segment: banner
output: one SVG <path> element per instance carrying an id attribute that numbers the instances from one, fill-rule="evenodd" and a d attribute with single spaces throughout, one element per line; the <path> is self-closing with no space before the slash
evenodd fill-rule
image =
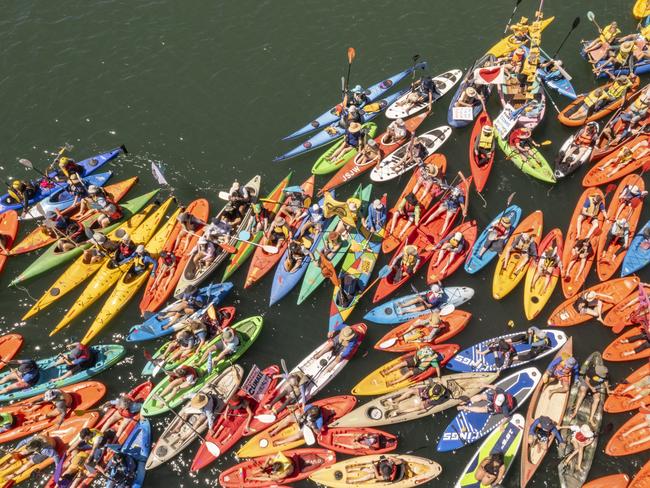
<path id="1" fill-rule="evenodd" d="M 452 115 L 454 120 L 458 120 L 471 121 L 474 119 L 473 111 L 473 107 L 452 107 Z"/>
<path id="2" fill-rule="evenodd" d="M 474 82 L 477 84 L 487 85 L 494 84 L 505 84 L 505 79 L 504 68 L 500 66 L 493 67 L 479 68 L 474 71 Z"/>
<path id="3" fill-rule="evenodd" d="M 518 115 L 518 111 L 515 111 L 511 105 L 507 104 L 499 115 L 494 121 L 494 125 L 499 135 L 502 139 L 506 139 L 511 131 L 517 123 Z"/>
<path id="4" fill-rule="evenodd" d="M 271 381 L 271 377 L 264 375 L 257 365 L 253 365 L 246 379 L 242 385 L 241 388 L 248 396 L 259 402 L 268 389 Z"/>

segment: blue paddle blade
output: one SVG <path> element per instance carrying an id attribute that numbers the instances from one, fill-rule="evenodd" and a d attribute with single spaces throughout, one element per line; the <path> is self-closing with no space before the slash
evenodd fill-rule
<path id="1" fill-rule="evenodd" d="M 302 193 L 302 189 L 298 186 L 294 185 L 295 186 L 289 186 L 284 188 L 283 192 L 288 193 Z"/>
<path id="2" fill-rule="evenodd" d="M 384 265 L 379 272 L 378 275 L 379 278 L 383 278 L 389 275 L 391 271 L 392 268 L 388 265 Z"/>
<path id="3" fill-rule="evenodd" d="M 244 240 L 248 240 L 251 238 L 251 234 L 249 231 L 245 230 L 239 233 L 237 237 L 240 239 Z"/>

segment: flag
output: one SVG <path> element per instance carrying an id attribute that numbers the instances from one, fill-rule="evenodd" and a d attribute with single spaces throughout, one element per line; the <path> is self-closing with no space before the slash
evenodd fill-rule
<path id="1" fill-rule="evenodd" d="M 332 263 L 321 253 L 319 257 L 319 266 L 321 270 L 322 275 L 326 278 L 330 280 L 335 287 L 339 287 L 340 285 L 336 271 Z"/>
<path id="2" fill-rule="evenodd" d="M 158 165 L 152 161 L 151 164 L 151 170 L 153 175 L 156 180 L 160 185 L 169 186 L 169 184 L 165 178 L 161 170 Z"/>
<path id="3" fill-rule="evenodd" d="M 473 74 L 475 83 L 481 85 L 497 84 L 501 84 L 505 83 L 505 79 L 504 68 L 501 66 L 492 67 L 480 68 L 476 69 Z"/>

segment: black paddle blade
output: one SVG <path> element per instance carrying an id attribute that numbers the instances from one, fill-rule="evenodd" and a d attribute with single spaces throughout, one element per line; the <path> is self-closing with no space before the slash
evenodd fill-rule
<path id="1" fill-rule="evenodd" d="M 575 18 L 572 24 L 572 29 L 575 29 L 580 23 L 581 19 L 579 16 Z"/>
<path id="2" fill-rule="evenodd" d="M 420 57 L 420 55 L 419 54 L 415 54 L 412 58 L 414 65 L 417 62 Z"/>
<path id="3" fill-rule="evenodd" d="M 128 154 L 128 151 L 125 145 L 121 145 L 120 148 L 124 154 Z"/>

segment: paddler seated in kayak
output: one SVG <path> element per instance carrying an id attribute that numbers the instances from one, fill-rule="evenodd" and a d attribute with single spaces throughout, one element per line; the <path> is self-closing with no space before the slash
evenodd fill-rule
<path id="1" fill-rule="evenodd" d="M 386 381 L 386 385 L 390 387 L 407 380 L 412 377 L 421 375 L 431 368 L 435 369 L 436 377 L 441 378 L 441 369 L 440 364 L 445 359 L 443 355 L 426 344 L 403 360 L 388 368 L 383 369 L 381 372 L 382 376 L 387 376 L 393 373 L 398 373 L 395 379 Z"/>
<path id="2" fill-rule="evenodd" d="M 44 394 L 41 400 L 34 402 L 22 412 L 27 413 L 34 412 L 47 405 L 51 407 L 51 411 L 45 414 L 44 418 L 49 419 L 59 417 L 58 421 L 56 424 L 57 427 L 61 425 L 65 419 L 70 409 L 74 403 L 74 399 L 71 394 L 59 389 L 48 389 Z"/>
<path id="3" fill-rule="evenodd" d="M 503 262 L 501 270 L 505 272 L 512 254 L 519 254 L 519 262 L 515 268 L 511 271 L 511 276 L 516 276 L 527 267 L 531 259 L 535 259 L 537 256 L 537 245 L 529 232 L 523 232 L 514 238 L 513 245 L 505 249 Z"/>
<path id="4" fill-rule="evenodd" d="M 111 430 L 102 430 L 84 427 L 79 433 L 79 442 L 72 452 L 87 452 L 86 465 L 93 466 L 100 462 L 105 452 L 105 448 L 109 445 L 117 441 L 117 437 L 115 431 Z M 67 455 L 72 453 L 67 453 Z"/>
<path id="5" fill-rule="evenodd" d="M 645 157 L 650 151 L 647 139 L 643 139 L 643 140 L 633 146 L 634 147 L 625 146 L 620 150 L 615 158 L 608 159 L 606 163 L 599 167 L 599 171 L 605 171 L 611 167 L 611 170 L 606 173 L 606 177 L 610 177 L 623 169 L 624 167 L 638 159 Z"/>
<path id="6" fill-rule="evenodd" d="M 318 257 L 319 260 L 321 255 L 329 260 L 333 259 L 336 254 L 340 250 L 344 240 L 341 235 L 335 231 L 331 231 L 326 234 L 322 240 L 323 246 Z"/>
<path id="7" fill-rule="evenodd" d="M 67 181 L 68 186 L 66 191 L 75 198 L 73 200 L 72 207 L 78 204 L 82 201 L 89 196 L 88 189 L 83 182 L 80 177 L 77 173 L 72 173 Z"/>
<path id="8" fill-rule="evenodd" d="M 246 472 L 246 480 L 269 483 L 269 481 L 276 482 L 280 482 L 292 477 L 297 467 L 291 457 L 287 457 L 282 451 L 272 456 L 268 457 L 264 463 L 259 463 Z"/>
<path id="9" fill-rule="evenodd" d="M 283 209 L 289 219 L 298 220 L 302 218 L 307 212 L 311 199 L 309 196 L 302 192 L 302 190 L 298 187 L 292 187 L 292 191 L 287 192 L 288 194 L 283 204 Z"/>
<path id="10" fill-rule="evenodd" d="M 287 256 L 283 264 L 285 271 L 292 273 L 299 269 L 304 261 L 310 254 L 310 248 L 314 242 L 308 237 L 303 237 L 298 240 L 290 240 L 287 251 Z"/>
<path id="11" fill-rule="evenodd" d="M 191 239 L 206 223 L 189 212 L 187 211 L 186 207 L 180 207 L 181 212 L 180 212 L 176 219 L 177 223 L 180 224 L 180 229 L 173 246 L 173 248 L 180 256 L 185 252 L 187 244 Z"/>
<path id="12" fill-rule="evenodd" d="M 619 341 L 623 344 L 630 344 L 635 346 L 632 349 L 622 352 L 622 356 L 625 357 L 636 355 L 641 353 L 650 348 L 650 332 L 644 325 L 638 334 L 637 333 Z"/>
<path id="13" fill-rule="evenodd" d="M 441 94 L 437 87 L 433 77 L 431 75 L 422 77 L 411 85 L 411 92 L 403 99 L 397 102 L 396 105 L 402 108 L 406 113 L 419 104 L 425 102 L 427 103 L 427 110 L 431 110 L 433 101 L 437 100 L 441 95 Z"/>
<path id="14" fill-rule="evenodd" d="M 641 378 L 633 383 L 629 383 L 623 380 L 620 385 L 627 385 L 619 392 L 614 391 L 612 395 L 622 397 L 627 397 L 628 405 L 639 401 L 650 395 L 650 374 Z"/>
<path id="15" fill-rule="evenodd" d="M 590 426 L 586 424 L 579 425 L 581 426 L 575 425 L 559 426 L 559 430 L 568 429 L 571 431 L 569 435 L 568 442 L 571 446 L 572 450 L 560 463 L 558 467 L 561 473 L 565 470 L 577 472 L 581 471 L 583 469 L 582 464 L 585 448 L 595 442 L 595 435 Z M 577 464 L 574 466 L 570 464 L 577 455 Z"/>
<path id="16" fill-rule="evenodd" d="M 634 41 L 626 41 L 621 43 L 617 49 L 613 49 L 608 52 L 608 57 L 606 57 L 600 66 L 596 66 L 593 68 L 593 72 L 598 75 L 604 70 L 618 70 L 627 65 L 629 59 L 634 47 Z"/>
<path id="17" fill-rule="evenodd" d="M 331 416 L 323 408 L 313 404 L 306 404 L 302 414 L 298 416 L 297 423 L 300 428 L 293 434 L 273 441 L 273 447 L 282 446 L 294 442 L 303 438 L 303 431 L 307 429 L 311 430 L 316 437 L 325 429 Z M 296 419 L 291 415 L 286 417 L 269 430 L 270 436 L 274 436 L 290 425 L 296 423 Z"/>
<path id="18" fill-rule="evenodd" d="M 381 158 L 382 154 L 377 143 L 374 139 L 369 139 L 365 145 L 360 149 L 354 160 L 356 166 L 363 166 L 376 163 Z"/>
<path id="19" fill-rule="evenodd" d="M 621 75 L 614 77 L 611 73 L 607 72 L 614 81 L 605 91 L 605 97 L 604 104 L 609 104 L 617 101 L 623 98 L 627 92 L 634 84 L 635 74 Z"/>
<path id="20" fill-rule="evenodd" d="M 467 86 L 467 88 L 462 92 L 460 96 L 457 100 L 455 105 L 461 107 L 472 107 L 482 100 L 482 98 L 479 94 L 474 86 Z"/>
<path id="21" fill-rule="evenodd" d="M 217 252 L 217 248 L 213 242 L 205 236 L 201 236 L 197 242 L 197 243 L 190 253 L 190 258 L 196 270 L 207 268 L 209 265 L 215 259 Z"/>
<path id="22" fill-rule="evenodd" d="M 277 417 L 285 408 L 293 409 L 297 404 L 305 405 L 305 394 L 307 386 L 313 381 L 306 375 L 300 371 L 290 373 L 288 376 L 281 374 L 275 375 L 273 379 L 280 380 L 284 380 L 278 388 L 273 398 L 266 403 L 270 406 L 269 411 Z"/>
<path id="23" fill-rule="evenodd" d="M 96 185 L 89 185 L 87 189 L 87 193 L 85 197 L 81 199 L 79 206 L 79 210 L 75 216 L 77 220 L 81 221 L 86 219 L 91 216 L 94 211 L 93 204 L 95 200 L 101 197 L 108 198 L 108 195 L 104 189 Z"/>
<path id="24" fill-rule="evenodd" d="M 561 277 L 563 273 L 562 259 L 558 252 L 557 246 L 547 247 L 539 257 L 531 283 L 530 290 L 532 291 L 535 287 L 539 279 L 544 278 L 544 284 L 541 293 L 544 294 L 547 290 L 553 276 L 556 271 Z"/>
<path id="25" fill-rule="evenodd" d="M 635 99 L 633 103 L 626 109 L 622 111 L 609 122 L 603 131 L 603 142 L 612 146 L 624 140 L 629 136 L 633 134 L 638 134 L 637 124 L 647 118 L 650 106 L 650 90 L 644 89 L 643 93 Z M 619 120 L 622 124 L 618 124 Z"/>
<path id="26" fill-rule="evenodd" d="M 570 163 L 578 160 L 582 155 L 586 149 L 593 147 L 598 135 L 598 124 L 593 121 L 588 123 L 578 131 L 574 138 L 573 143 L 565 154 L 563 158 L 565 162 Z"/>
<path id="27" fill-rule="evenodd" d="M 482 127 L 480 135 L 476 140 L 473 149 L 476 160 L 479 167 L 485 166 L 490 160 L 496 148 L 496 140 L 494 136 L 494 126 L 487 124 Z"/>
<path id="28" fill-rule="evenodd" d="M 332 357 L 329 361 L 329 364 L 321 370 L 320 374 L 327 377 L 328 373 L 337 367 L 342 361 L 346 361 L 350 359 L 356 351 L 362 339 L 357 334 L 353 328 L 344 324 L 339 324 L 328 332 L 328 340 L 325 347 L 318 352 L 315 356 L 316 359 L 319 359 L 329 352 Z"/>
<path id="29" fill-rule="evenodd" d="M 142 402 L 135 401 L 128 393 L 122 392 L 115 398 L 104 403 L 100 409 L 109 408 L 114 408 L 113 413 L 106 419 L 102 425 L 101 430 L 106 431 L 110 429 L 115 430 L 117 438 L 120 438 L 130 424 L 136 421 L 135 419 L 139 414 L 142 406 Z"/>
<path id="30" fill-rule="evenodd" d="M 456 186 L 449 191 L 447 196 L 443 198 L 440 205 L 428 218 L 422 225 L 426 225 L 434 220 L 444 213 L 444 222 L 439 234 L 444 236 L 448 230 L 453 218 L 460 209 L 464 218 L 467 214 L 465 195 L 462 189 Z"/>
<path id="31" fill-rule="evenodd" d="M 580 263 L 575 276 L 581 276 L 581 275 L 585 268 L 588 260 L 595 254 L 593 246 L 590 240 L 586 238 L 577 239 L 575 244 L 571 250 L 570 259 L 563 278 L 566 282 L 570 282 L 572 280 L 571 275 L 571 271 L 576 264 Z"/>
<path id="32" fill-rule="evenodd" d="M 120 220 L 123 216 L 123 212 L 120 206 L 110 198 L 100 197 L 95 200 L 91 205 L 92 208 L 97 211 L 98 216 L 96 222 L 101 228 L 105 228 Z"/>
<path id="33" fill-rule="evenodd" d="M 403 480 L 407 474 L 408 468 L 400 458 L 396 457 L 381 455 L 377 461 L 372 461 L 369 463 L 353 465 L 347 471 L 349 475 L 354 470 L 358 472 L 359 476 L 354 478 L 354 483 L 357 485 L 373 480 L 383 484 L 396 484 Z M 362 472 L 367 474 L 361 477 Z"/>
<path id="34" fill-rule="evenodd" d="M 517 405 L 517 400 L 513 395 L 500 387 L 488 384 L 482 384 L 481 387 L 485 389 L 482 393 L 475 395 L 469 399 L 469 402 L 462 404 L 457 407 L 459 411 L 482 413 L 487 413 L 492 415 L 499 414 L 508 417 L 515 409 Z M 478 403 L 485 403 L 482 405 L 476 405 Z M 470 401 L 474 405 L 469 405 Z"/>
<path id="35" fill-rule="evenodd" d="M 539 120 L 544 112 L 544 105 L 540 102 L 536 100 L 531 100 L 524 108 L 523 112 L 520 116 L 532 120 Z"/>
<path id="36" fill-rule="evenodd" d="M 194 386 L 201 376 L 198 370 L 188 365 L 181 365 L 167 373 L 169 382 L 161 392 L 159 396 L 168 401 L 176 396 L 180 392 Z"/>
<path id="37" fill-rule="evenodd" d="M 575 106 L 573 110 L 569 109 L 567 114 L 571 120 L 581 120 L 586 119 L 594 113 L 599 111 L 606 105 L 609 98 L 605 89 L 598 87 L 587 94 L 579 105 Z"/>
<path id="38" fill-rule="evenodd" d="M 404 155 L 401 159 L 395 163 L 396 170 L 401 170 L 405 169 L 410 165 L 414 165 L 416 166 L 422 164 L 428 155 L 428 150 L 422 139 L 413 135 L 412 138 L 407 147 Z"/>
<path id="39" fill-rule="evenodd" d="M 422 414 L 436 406 L 443 404 L 452 398 L 451 392 L 442 384 L 437 379 L 429 378 L 416 386 L 412 386 L 402 390 L 394 395 L 389 397 L 382 401 L 382 404 L 385 408 L 385 415 L 387 419 L 412 413 Z"/>
<path id="40" fill-rule="evenodd" d="M 61 156 L 56 160 L 58 171 L 58 176 L 63 177 L 63 179 L 70 179 L 74 174 L 78 177 L 83 174 L 84 168 L 80 165 L 75 162 L 72 158 Z"/>
<path id="41" fill-rule="evenodd" d="M 79 243 L 83 242 L 86 238 L 83 225 L 67 216 L 60 213 L 58 211 L 48 210 L 45 215 L 45 219 L 42 224 L 43 231 L 49 236 L 58 240 L 55 248 L 57 252 L 65 252 L 75 248 Z"/>
<path id="42" fill-rule="evenodd" d="M 608 218 L 607 213 L 602 195 L 598 193 L 587 196 L 584 201 L 579 215 L 577 218 L 575 231 L 576 235 L 576 239 L 590 239 L 600 224 L 599 219 L 600 215 L 604 219 Z M 590 227 L 586 235 L 582 235 L 582 229 L 583 223 L 587 223 Z"/>
<path id="43" fill-rule="evenodd" d="M 461 232 L 456 232 L 452 235 L 447 236 L 434 247 L 434 249 L 439 249 L 436 260 L 433 266 L 438 267 L 446 256 L 448 256 L 447 261 L 439 273 L 444 274 L 457 256 L 463 252 L 467 246 L 466 240 Z"/>
<path id="44" fill-rule="evenodd" d="M 615 216 L 612 217 L 617 220 L 625 209 L 631 214 L 636 207 L 641 204 L 644 198 L 648 195 L 648 191 L 642 191 L 637 184 L 626 184 L 618 196 L 619 206 Z"/>
<path id="45" fill-rule="evenodd" d="M 387 128 L 386 132 L 381 141 L 385 145 L 389 145 L 394 144 L 403 140 L 410 134 L 407 129 L 403 118 L 398 118 L 390 123 Z"/>
<path id="46" fill-rule="evenodd" d="M 370 100 L 364 91 L 361 85 L 357 85 L 347 92 L 344 101 L 343 106 L 348 107 L 353 105 L 359 108 L 365 104 L 370 102 Z"/>
<path id="47" fill-rule="evenodd" d="M 154 359 L 155 364 L 162 366 L 166 364 L 172 364 L 176 362 L 181 362 L 194 354 L 198 349 L 198 338 L 188 328 L 184 328 L 175 334 L 174 339 L 170 341 L 168 346 L 160 357 Z"/>
<path id="48" fill-rule="evenodd" d="M 224 405 L 223 400 L 216 394 L 210 393 L 197 392 L 191 398 L 187 407 L 180 410 L 179 417 L 185 421 L 177 425 L 177 429 L 170 432 L 171 436 L 175 436 L 180 434 L 182 430 L 189 426 L 199 431 L 203 430 L 203 426 L 206 422 L 209 430 L 211 431 L 218 417 L 217 413 L 221 411 Z"/>
<path id="49" fill-rule="evenodd" d="M 418 165 L 417 178 L 416 184 L 413 188 L 412 193 L 417 196 L 421 190 L 423 196 L 433 192 L 435 196 L 440 190 L 443 184 L 442 180 L 438 177 L 440 170 L 438 166 L 432 161 L 428 163 L 422 163 Z M 435 184 L 436 188 L 432 191 Z"/>
<path id="50" fill-rule="evenodd" d="M 204 350 L 200 360 L 201 365 L 202 364 L 210 363 L 208 369 L 217 364 L 223 359 L 236 353 L 241 343 L 239 335 L 231 327 L 227 327 L 222 330 L 221 336 L 217 342 Z M 214 353 L 218 352 L 218 354 L 213 357 Z"/>
<path id="51" fill-rule="evenodd" d="M 580 295 L 580 297 L 575 302 L 573 306 L 578 313 L 588 315 L 603 323 L 602 314 L 603 302 L 613 303 L 613 298 L 609 295 L 598 293 L 592 290 L 589 290 Z"/>
<path id="52" fill-rule="evenodd" d="M 531 138 L 531 130 L 525 127 L 521 127 L 512 131 L 509 137 L 509 145 L 522 155 L 529 160 L 534 159 L 533 148 L 536 148 L 540 146 Z"/>
<path id="53" fill-rule="evenodd" d="M 361 283 L 357 275 L 351 274 L 343 271 L 339 277 L 340 285 L 335 300 L 337 305 L 342 308 L 348 308 L 359 294 L 363 291 Z"/>
<path id="54" fill-rule="evenodd" d="M 355 149 L 362 150 L 365 144 L 366 135 L 366 131 L 363 129 L 361 124 L 357 122 L 352 122 L 346 129 L 342 144 L 330 155 L 326 159 L 330 161 L 335 161 L 349 151 Z"/>
<path id="55" fill-rule="evenodd" d="M 267 243 L 274 246 L 278 246 L 290 238 L 290 230 L 284 218 L 280 216 L 274 222 L 269 231 L 267 235 Z"/>
<path id="56" fill-rule="evenodd" d="M 348 130 L 352 124 L 357 124 L 361 125 L 363 122 L 363 116 L 361 110 L 357 107 L 352 105 L 343 110 L 339 118 L 338 125 L 342 128 Z"/>
<path id="57" fill-rule="evenodd" d="M 479 486 L 494 487 L 500 486 L 506 474 L 506 466 L 503 452 L 490 452 L 487 457 L 483 458 L 477 467 L 473 477 L 479 482 Z"/>
<path id="58" fill-rule="evenodd" d="M 604 27 L 600 32 L 599 36 L 584 47 L 584 52 L 587 54 L 602 48 L 609 49 L 621 32 L 616 21 L 613 21 Z M 589 62 L 595 62 L 599 60 L 593 60 Z"/>
<path id="59" fill-rule="evenodd" d="M 616 258 L 627 250 L 630 242 L 630 226 L 628 220 L 622 217 L 615 220 L 607 234 L 602 254 L 599 259 L 599 262 L 607 263 L 612 259 Z M 609 256 L 609 249 L 611 244 L 618 244 L 619 246 L 618 250 L 616 250 L 612 256 Z"/>
<path id="60" fill-rule="evenodd" d="M 238 390 L 228 401 L 222 414 L 221 415 L 227 420 L 231 418 L 242 417 L 246 417 L 244 425 L 243 431 L 248 431 L 250 428 L 250 424 L 254 416 L 253 405 L 251 402 L 251 398 L 242 390 Z M 213 431 L 212 426 L 210 429 L 214 437 L 218 437 L 224 430 L 229 428 L 227 423 L 224 422 L 219 424 L 218 428 Z"/>
<path id="61" fill-rule="evenodd" d="M 11 205 L 16 204 L 20 204 L 22 207 L 22 215 L 24 215 L 29 206 L 29 201 L 36 196 L 36 189 L 31 182 L 23 182 L 22 180 L 14 179 L 11 183 L 11 185 L 8 189 L 8 197 L 6 198 L 4 203 Z"/>
<path id="62" fill-rule="evenodd" d="M 228 199 L 231 206 L 241 214 L 245 213 L 246 209 L 251 203 L 253 196 L 247 187 L 241 185 L 236 179 L 232 184 L 229 190 L 229 194 Z"/>
<path id="63" fill-rule="evenodd" d="M 231 312 L 226 309 L 217 309 L 214 304 L 210 304 L 204 313 L 202 313 L 198 320 L 190 320 L 186 322 L 186 326 L 192 330 L 195 334 L 197 333 L 199 324 L 203 325 L 207 331 L 207 337 L 209 338 L 215 336 L 223 330 L 226 323 L 231 317 Z"/>
<path id="64" fill-rule="evenodd" d="M 512 35 L 511 40 L 516 43 L 521 44 L 528 42 L 528 35 L 530 27 L 529 20 L 526 16 L 522 16 L 519 21 L 509 26 L 509 30 L 512 31 Z"/>
<path id="65" fill-rule="evenodd" d="M 557 423 L 549 417 L 545 415 L 541 415 L 533 421 L 528 431 L 528 438 L 529 452 L 534 451 L 540 444 L 545 450 L 548 443 L 551 438 L 555 439 L 560 445 L 565 443 L 563 438 L 558 429 Z"/>
<path id="66" fill-rule="evenodd" d="M 138 470 L 138 459 L 128 453 L 117 451 L 112 456 L 105 469 L 101 468 L 101 466 L 97 466 L 97 468 L 106 478 L 110 479 L 115 488 L 128 488 L 133 486 Z"/>
<path id="67" fill-rule="evenodd" d="M 79 342 L 78 342 L 67 345 L 68 353 L 59 354 L 57 359 L 53 366 L 58 366 L 65 365 L 67 371 L 62 375 L 51 380 L 50 383 L 54 383 L 65 379 L 81 372 L 94 366 L 97 358 L 94 350 L 90 347 Z"/>
<path id="68" fill-rule="evenodd" d="M 159 268 L 154 276 L 154 280 L 150 288 L 151 290 L 155 290 L 161 287 L 166 290 L 175 273 L 178 260 L 175 253 L 171 251 L 164 251 L 164 250 L 159 253 L 158 260 Z"/>
<path id="69" fill-rule="evenodd" d="M 36 385 L 40 378 L 40 369 L 35 361 L 31 359 L 27 359 L 25 360 L 13 360 L 6 362 L 10 366 L 17 366 L 17 368 L 11 368 L 9 373 L 0 378 L 0 386 L 9 383 L 9 385 L 1 389 L 0 390 L 0 396 L 16 390 L 20 390 L 30 388 Z"/>
<path id="70" fill-rule="evenodd" d="M 147 271 L 150 266 L 151 268 L 149 275 L 153 277 L 158 267 L 157 260 L 153 258 L 145 248 L 145 247 L 142 243 L 136 247 L 135 252 L 120 262 L 120 265 L 124 265 L 132 261 L 134 262 L 127 271 L 125 278 L 128 280 L 136 277 Z"/>
<path id="71" fill-rule="evenodd" d="M 512 219 L 510 215 L 505 214 L 496 222 L 490 225 L 487 232 L 487 237 L 479 251 L 477 256 L 480 260 L 488 250 L 492 250 L 497 253 L 501 252 L 512 230 Z"/>
<path id="72" fill-rule="evenodd" d="M 166 330 L 173 326 L 178 320 L 185 316 L 190 315 L 204 306 L 203 298 L 200 294 L 198 288 L 194 285 L 188 285 L 177 298 L 179 299 L 166 310 L 160 313 L 156 317 L 156 319 L 161 322 L 168 321 L 168 323 L 162 326 L 162 330 Z"/>
<path id="73" fill-rule="evenodd" d="M 261 232 L 265 232 L 269 228 L 270 220 L 272 216 L 271 212 L 263 205 L 258 202 L 251 205 L 254 222 L 253 233 Z"/>
<path id="74" fill-rule="evenodd" d="M 45 433 L 41 433 L 25 439 L 20 442 L 11 452 L 11 456 L 6 456 L 6 461 L 0 465 L 0 470 L 11 472 L 4 477 L 3 481 L 7 482 L 19 476 L 26 471 L 50 458 L 58 465 L 61 461 L 61 457 L 58 451 L 58 443 L 56 438 Z M 19 467 L 14 472 L 10 471 L 16 463 Z"/>
<path id="75" fill-rule="evenodd" d="M 404 197 L 399 203 L 396 210 L 393 214 L 389 230 L 390 234 L 394 234 L 396 225 L 399 218 L 405 220 L 405 224 L 396 237 L 398 239 L 402 238 L 411 226 L 417 227 L 419 225 L 422 208 L 415 194 L 411 192 Z"/>
<path id="76" fill-rule="evenodd" d="M 578 395 L 574 405 L 573 409 L 569 414 L 569 419 L 573 420 L 576 416 L 584 400 L 588 394 L 592 396 L 590 416 L 589 417 L 589 424 L 595 425 L 595 418 L 602 395 L 611 394 L 613 390 L 610 387 L 608 374 L 609 372 L 607 367 L 603 365 L 589 365 L 587 369 L 581 368 L 577 380 L 579 387 Z"/>
<path id="77" fill-rule="evenodd" d="M 420 262 L 419 252 L 417 246 L 409 244 L 404 247 L 401 252 L 390 265 L 392 270 L 392 282 L 398 282 L 407 276 L 413 276 Z"/>
<path id="78" fill-rule="evenodd" d="M 375 199 L 372 204 L 368 206 L 367 214 L 366 218 L 361 221 L 366 230 L 375 233 L 380 232 L 385 226 L 387 215 L 387 209 L 380 199 Z"/>
<path id="79" fill-rule="evenodd" d="M 493 356 L 495 366 L 499 369 L 506 369 L 511 366 L 513 360 L 517 358 L 518 354 L 517 351 L 511 341 L 502 338 L 497 341 L 488 343 L 485 349 L 477 351 L 477 355 L 482 357 L 489 354 Z M 480 365 L 483 359 L 475 361 L 475 365 Z"/>
<path id="80" fill-rule="evenodd" d="M 444 305 L 447 300 L 444 290 L 439 284 L 435 283 L 431 285 L 429 290 L 423 296 L 419 294 L 395 306 L 399 314 L 406 314 L 415 313 L 427 310 L 438 310 Z"/>

